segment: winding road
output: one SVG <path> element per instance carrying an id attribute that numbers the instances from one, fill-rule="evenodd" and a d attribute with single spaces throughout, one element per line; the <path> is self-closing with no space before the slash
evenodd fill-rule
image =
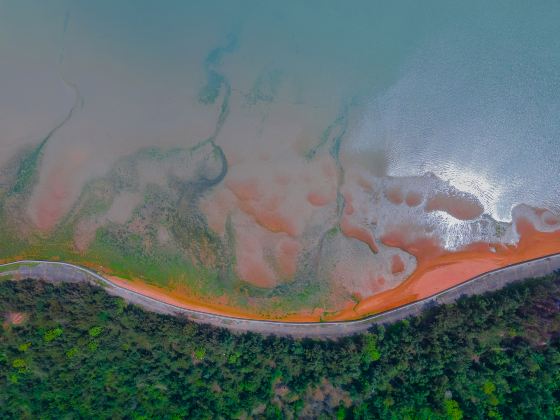
<path id="1" fill-rule="evenodd" d="M 118 285 L 90 269 L 64 262 L 35 260 L 22 260 L 0 265 L 0 279 L 23 279 L 27 278 L 55 283 L 64 282 L 77 283 L 84 282 L 103 287 L 109 294 L 123 298 L 128 302 L 158 313 L 185 317 L 196 322 L 227 328 L 234 331 L 245 332 L 249 331 L 264 334 L 272 334 L 285 336 L 319 338 L 334 338 L 366 331 L 374 324 L 386 324 L 419 314 L 425 308 L 439 304 L 451 303 L 460 297 L 478 294 L 499 289 L 507 285 L 524 279 L 544 276 L 560 270 L 560 253 L 559 253 L 500 268 L 480 275 L 424 299 L 357 320 L 329 322 L 291 322 L 255 320 L 213 314 L 185 308 L 161 301 Z"/>

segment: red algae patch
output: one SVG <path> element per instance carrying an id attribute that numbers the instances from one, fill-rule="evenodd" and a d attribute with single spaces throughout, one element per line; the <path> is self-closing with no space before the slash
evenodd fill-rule
<path id="1" fill-rule="evenodd" d="M 318 219 L 334 215 L 335 210 L 331 204 L 336 201 L 337 190 L 336 185 L 336 166 L 332 158 L 324 158 L 310 163 L 304 159 L 286 162 L 274 161 L 264 163 L 258 159 L 253 164 L 259 167 L 261 175 L 255 176 L 255 169 L 244 164 L 232 165 L 223 186 L 215 188 L 213 192 L 205 198 L 200 208 L 207 216 L 210 227 L 219 234 L 223 234 L 226 220 L 230 217 L 235 231 L 243 229 L 251 223 L 272 233 L 286 234 L 294 238 L 298 238 L 309 225 L 319 224 Z M 225 189 L 231 196 L 226 200 L 222 200 L 218 193 Z M 263 247 L 269 246 L 274 248 L 275 244 L 262 243 Z M 244 215 L 249 216 L 250 222 L 244 219 Z"/>
<path id="2" fill-rule="evenodd" d="M 344 200 L 344 213 L 347 215 L 352 215 L 354 212 L 354 208 L 352 202 L 352 196 L 349 192 L 345 192 L 344 194 L 343 192 Z"/>
<path id="3" fill-rule="evenodd" d="M 369 193 L 372 193 L 374 190 L 373 184 L 369 181 L 364 178 L 365 177 L 359 176 L 358 175 L 357 182 L 358 186 L 360 187 L 365 191 Z"/>
<path id="4" fill-rule="evenodd" d="M 288 218 L 276 211 L 272 211 L 262 207 L 262 206 L 247 202 L 240 202 L 239 207 L 246 213 L 254 217 L 255 221 L 260 225 L 271 232 L 283 232 L 291 236 L 296 236 L 299 234 L 299 230 L 293 222 Z"/>
<path id="5" fill-rule="evenodd" d="M 405 270 L 405 266 L 403 261 L 401 257 L 398 255 L 394 255 L 391 259 L 391 270 L 392 274 L 396 274 L 401 273 Z"/>
<path id="6" fill-rule="evenodd" d="M 287 277 L 292 277 L 295 273 L 297 269 L 297 260 L 298 256 L 301 251 L 301 245 L 296 241 L 290 238 L 287 238 L 280 241 L 276 249 L 276 259 L 280 275 Z"/>
<path id="7" fill-rule="evenodd" d="M 355 225 L 345 216 L 343 216 L 340 225 L 341 230 L 344 235 L 350 238 L 358 240 L 367 244 L 373 253 L 378 253 L 379 250 L 373 235 L 367 228 Z"/>
<path id="8" fill-rule="evenodd" d="M 263 199 L 263 208 L 268 211 L 277 211 L 279 208 L 282 202 L 282 198 L 277 195 L 273 195 L 265 199 Z"/>
<path id="9" fill-rule="evenodd" d="M 363 281 L 370 285 L 369 291 L 375 295 L 361 294 L 358 304 L 353 300 L 348 302 L 335 314 L 326 315 L 324 309 L 304 310 L 286 315 L 278 314 L 278 319 L 287 322 L 311 322 L 359 319 L 372 314 L 381 312 L 431 296 L 441 291 L 470 279 L 485 272 L 509 265 L 556 253 L 560 250 L 560 231 L 552 232 L 540 232 L 526 219 L 520 218 L 515 221 L 520 240 L 516 246 L 483 243 L 473 244 L 461 251 L 449 252 L 440 247 L 435 239 L 421 236 L 419 232 L 411 234 L 406 225 L 393 230 L 382 238 L 382 242 L 388 246 L 398 247 L 414 255 L 417 260 L 417 269 L 409 278 L 395 288 L 384 290 L 386 279 L 368 270 L 364 274 Z M 223 297 L 207 303 L 190 294 L 186 287 L 167 289 L 147 284 L 142 281 L 130 281 L 117 277 L 105 276 L 119 286 L 180 307 L 220 315 L 260 320 L 270 319 L 270 315 L 263 316 L 253 311 L 247 311 L 227 305 L 227 300 Z M 291 238 L 280 240 L 276 248 L 277 256 L 283 252 L 286 257 L 286 266 L 289 270 L 291 256 L 298 253 L 297 246 Z M 341 274 L 348 275 L 347 269 Z M 21 318 L 15 318 L 16 322 L 20 322 Z"/>
<path id="10" fill-rule="evenodd" d="M 365 295 L 366 297 L 377 294 L 383 290 L 382 285 L 379 281 L 379 277 L 378 272 L 379 268 L 365 262 L 363 266 L 352 265 L 351 261 L 340 261 L 333 269 L 332 274 L 337 283 L 335 289 L 348 293 L 352 296 L 358 295 L 361 297 Z"/>
<path id="11" fill-rule="evenodd" d="M 253 178 L 248 180 L 238 181 L 227 181 L 226 183 L 227 187 L 231 190 L 238 199 L 242 201 L 251 200 L 256 200 L 259 196 L 259 192 L 257 182 Z"/>
<path id="12" fill-rule="evenodd" d="M 54 196 L 50 196 L 45 193 L 43 193 L 38 201 L 38 206 L 36 220 L 37 227 L 42 231 L 48 231 L 54 227 L 62 215 L 64 210 L 61 199 Z"/>
<path id="13" fill-rule="evenodd" d="M 396 205 L 399 205 L 403 203 L 404 199 L 403 193 L 400 187 L 396 186 L 394 186 L 389 188 L 385 191 L 385 195 L 390 202 Z"/>
<path id="14" fill-rule="evenodd" d="M 443 211 L 460 220 L 471 220 L 475 219 L 483 214 L 484 210 L 483 206 L 476 199 L 456 194 L 445 194 L 439 193 L 428 200 L 425 208 L 427 212 L 439 211 Z"/>
<path id="15" fill-rule="evenodd" d="M 34 221 L 39 230 L 46 232 L 52 230 L 64 215 L 70 208 L 75 186 L 73 184 L 75 177 L 71 177 L 77 170 L 83 164 L 87 157 L 83 151 L 77 150 L 70 150 L 64 154 L 61 164 L 50 169 L 44 176 L 44 182 L 40 182 L 36 195 L 31 201 L 31 210 Z"/>
<path id="16" fill-rule="evenodd" d="M 265 261 L 264 251 L 258 236 L 256 232 L 250 231 L 239 232 L 237 237 L 238 245 L 236 248 L 236 272 L 240 278 L 258 287 L 265 288 L 269 288 L 273 287 L 277 284 L 277 280 L 273 271 Z"/>
<path id="17" fill-rule="evenodd" d="M 560 218 L 557 216 L 548 211 L 549 212 L 544 213 L 542 217 L 545 224 L 549 226 L 554 226 L 560 224 Z"/>
<path id="18" fill-rule="evenodd" d="M 332 195 L 330 196 L 321 193 L 315 192 L 311 192 L 307 194 L 307 199 L 310 204 L 314 206 L 321 207 L 326 205 L 334 201 L 334 197 Z"/>
<path id="19" fill-rule="evenodd" d="M 266 318 L 255 313 L 239 310 L 222 304 L 215 301 L 212 303 L 203 303 L 195 297 L 189 296 L 187 291 L 180 288 L 174 289 L 167 289 L 147 284 L 143 281 L 139 280 L 126 280 L 116 276 L 105 275 L 105 277 L 122 288 L 144 295 L 163 302 L 187 309 L 225 316 L 246 318 L 258 320 L 265 320 Z"/>
<path id="20" fill-rule="evenodd" d="M 417 270 L 405 281 L 396 287 L 365 299 L 354 307 L 348 307 L 328 320 L 343 320 L 358 319 L 368 315 L 381 312 L 431 296 L 441 291 L 470 279 L 476 276 L 495 269 L 556 253 L 560 250 L 560 231 L 552 232 L 538 232 L 528 220 L 519 218 L 516 222 L 516 227 L 520 237 L 519 243 L 515 246 L 492 246 L 486 243 L 473 244 L 461 251 L 449 252 L 437 247 L 427 239 L 405 242 L 402 234 L 394 233 L 384 239 L 383 243 L 390 243 L 394 246 L 402 246 L 404 250 L 416 256 L 418 263 Z"/>
<path id="21" fill-rule="evenodd" d="M 410 207 L 416 207 L 420 205 L 422 201 L 422 196 L 420 193 L 413 191 L 407 193 L 405 200 L 406 204 Z"/>
<path id="22" fill-rule="evenodd" d="M 258 287 L 265 288 L 275 287 L 276 283 L 276 280 L 272 271 L 262 260 L 243 253 L 243 259 L 237 263 L 237 270 L 240 277 L 246 281 Z"/>
<path id="23" fill-rule="evenodd" d="M 425 236 L 418 228 L 410 225 L 403 225 L 387 231 L 380 239 L 383 244 L 390 247 L 400 248 L 406 252 L 415 256 L 418 258 L 420 257 L 431 258 L 439 255 L 445 252 L 441 247 L 439 241 L 435 238 Z"/>
<path id="24" fill-rule="evenodd" d="M 251 312 L 236 308 L 223 303 L 227 301 L 223 296 L 210 302 L 202 302 L 196 296 L 192 296 L 186 287 L 180 287 L 168 289 L 148 284 L 141 280 L 126 280 L 116 276 L 105 275 L 105 277 L 114 283 L 123 288 L 184 309 L 198 311 L 217 315 L 258 320 L 269 320 L 271 316 L 264 316 L 252 311 Z M 297 313 L 279 316 L 279 319 L 286 322 L 319 322 L 323 315 L 324 309 L 320 308 L 316 308 L 312 310 L 303 310 Z"/>

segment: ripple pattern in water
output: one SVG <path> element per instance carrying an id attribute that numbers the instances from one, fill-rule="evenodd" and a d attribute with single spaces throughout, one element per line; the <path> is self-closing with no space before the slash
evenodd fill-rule
<path id="1" fill-rule="evenodd" d="M 195 300 L 258 310 L 270 316 L 315 308 L 334 310 L 397 286 L 414 273 L 418 263 L 413 244 L 420 243 L 435 253 L 458 251 L 477 243 L 516 245 L 520 239 L 516 221 L 525 217 L 539 230 L 549 232 L 560 229 L 560 42 L 557 27 L 560 5 L 552 1 L 527 6 L 477 1 L 459 5 L 451 2 L 299 1 L 266 4 L 260 1 L 156 2 L 146 1 L 9 1 L 0 2 L 0 242 L 0 259 L 24 255 L 97 264 L 118 275 L 168 287 Z"/>

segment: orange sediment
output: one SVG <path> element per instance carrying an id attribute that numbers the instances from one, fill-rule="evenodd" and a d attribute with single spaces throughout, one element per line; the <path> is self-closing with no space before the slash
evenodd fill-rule
<path id="1" fill-rule="evenodd" d="M 349 221 L 347 216 L 343 216 L 340 225 L 341 230 L 344 235 L 349 238 L 352 238 L 365 243 L 370 249 L 373 253 L 377 253 L 379 251 L 376 243 L 372 233 L 367 229 L 363 227 L 353 224 Z"/>
<path id="2" fill-rule="evenodd" d="M 298 256 L 301 251 L 301 245 L 296 241 L 290 238 L 286 238 L 279 243 L 276 250 L 276 258 L 279 271 L 281 275 L 286 277 L 290 277 L 294 275 L 297 269 L 297 262 Z"/>
<path id="3" fill-rule="evenodd" d="M 429 199 L 426 205 L 426 212 L 438 211 L 437 210 L 446 212 L 459 220 L 471 220 L 480 216 L 484 211 L 484 207 L 477 201 L 457 195 L 440 194 L 440 193 Z"/>
<path id="4" fill-rule="evenodd" d="M 287 217 L 276 211 L 271 211 L 254 204 L 253 202 L 245 201 L 241 201 L 238 206 L 247 214 L 251 215 L 259 225 L 272 232 L 283 232 L 293 237 L 297 236 L 299 233 L 298 227 Z"/>
<path id="5" fill-rule="evenodd" d="M 308 202 L 312 205 L 317 207 L 321 207 L 326 205 L 334 201 L 335 197 L 324 194 L 317 192 L 312 191 L 308 193 L 307 198 Z"/>
<path id="6" fill-rule="evenodd" d="M 123 288 L 140 294 L 171 305 L 190 310 L 198 311 L 217 315 L 262 320 L 267 319 L 254 313 L 246 312 L 242 310 L 237 310 L 229 306 L 218 303 L 210 303 L 202 302 L 194 297 L 189 297 L 180 292 L 147 284 L 140 280 L 126 280 L 116 276 L 103 275 L 113 283 Z"/>
<path id="7" fill-rule="evenodd" d="M 253 311 L 248 311 L 234 308 L 230 305 L 224 304 L 224 299 L 215 299 L 213 303 L 205 302 L 193 297 L 187 295 L 188 291 L 168 289 L 148 284 L 140 280 L 126 280 L 117 276 L 103 275 L 113 283 L 125 289 L 129 290 L 165 303 L 173 305 L 184 309 L 222 316 L 255 320 L 273 320 L 270 315 L 261 315 Z M 319 322 L 324 311 L 320 307 L 313 310 L 286 315 L 279 315 L 278 320 L 286 322 Z"/>
<path id="8" fill-rule="evenodd" d="M 446 252 L 435 248 L 433 243 L 426 242 L 402 243 L 398 244 L 405 250 L 416 256 L 418 263 L 416 271 L 405 281 L 397 287 L 367 298 L 356 305 L 351 305 L 328 320 L 347 320 L 356 319 L 395 308 L 402 305 L 426 298 L 489 271 L 525 261 L 560 252 L 560 231 L 552 232 L 541 232 L 536 230 L 529 221 L 521 219 L 517 221 L 517 229 L 521 237 L 519 243 L 515 246 L 496 245 L 495 252 L 489 244 L 474 244 L 459 252 Z M 399 238 L 386 238 L 394 246 Z"/>
<path id="9" fill-rule="evenodd" d="M 388 200 L 392 203 L 396 205 L 399 205 L 403 203 L 404 199 L 403 193 L 400 187 L 395 186 L 389 188 L 385 191 L 385 195 Z"/>
<path id="10" fill-rule="evenodd" d="M 527 221 L 519 220 L 517 224 L 521 239 L 517 246 L 497 245 L 495 253 L 489 244 L 474 244 L 460 252 L 445 252 L 429 241 L 418 241 L 409 244 L 401 243 L 403 249 L 414 254 L 418 261 L 417 270 L 404 282 L 398 286 L 362 300 L 357 304 L 349 303 L 347 307 L 335 314 L 327 315 L 320 309 L 282 316 L 278 314 L 278 320 L 289 322 L 309 322 L 353 320 L 395 308 L 428 297 L 486 272 L 513 264 L 560 252 L 560 232 L 547 233 L 538 231 Z M 128 281 L 115 277 L 107 277 L 120 286 L 176 306 L 213 314 L 258 320 L 271 319 L 270 316 L 260 315 L 256 313 L 233 308 L 228 305 L 219 303 L 207 304 L 168 290 L 146 284 L 140 281 Z M 387 242 L 396 241 L 398 238 L 385 238 Z"/>
<path id="11" fill-rule="evenodd" d="M 538 232 L 528 220 L 520 219 L 515 223 L 521 240 L 514 246 L 483 243 L 473 244 L 461 251 L 449 252 L 442 249 L 435 241 L 424 239 L 407 242 L 402 231 L 396 231 L 380 239 L 387 246 L 398 247 L 417 257 L 417 269 L 409 278 L 396 287 L 362 299 L 359 303 L 349 300 L 347 306 L 340 311 L 328 314 L 320 308 L 288 314 L 260 314 L 255 310 L 236 308 L 228 304 L 226 299 L 218 298 L 211 302 L 205 301 L 196 296 L 189 295 L 188 290 L 164 288 L 147 284 L 140 280 L 127 280 L 106 274 L 105 270 L 94 264 L 83 264 L 101 273 L 116 285 L 166 303 L 187 309 L 218 315 L 257 320 L 276 320 L 288 322 L 308 322 L 354 320 L 395 308 L 430 296 L 466 281 L 476 276 L 495 269 L 560 252 L 560 231 L 550 232 Z M 291 271 L 291 259 L 296 246 L 289 241 L 278 248 L 284 254 L 287 271 Z M 26 259 L 22 256 L 10 260 Z"/>
<path id="12" fill-rule="evenodd" d="M 392 274 L 396 274 L 400 273 L 404 271 L 405 267 L 404 263 L 399 255 L 394 255 L 391 260 L 391 270 Z"/>
<path id="13" fill-rule="evenodd" d="M 411 191 L 407 193 L 405 200 L 406 204 L 410 207 L 415 207 L 421 204 L 423 198 L 421 194 L 417 192 Z"/>

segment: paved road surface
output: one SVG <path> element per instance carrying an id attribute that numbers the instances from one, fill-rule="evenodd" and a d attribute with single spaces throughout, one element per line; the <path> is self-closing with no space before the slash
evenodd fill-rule
<path id="1" fill-rule="evenodd" d="M 51 283 L 68 282 L 74 283 L 85 282 L 103 287 L 109 294 L 121 297 L 127 301 L 154 312 L 185 317 L 194 321 L 242 332 L 249 331 L 261 333 L 300 337 L 334 338 L 366 331 L 373 325 L 389 323 L 419 314 L 424 309 L 435 304 L 450 303 L 465 295 L 473 295 L 499 289 L 508 284 L 528 278 L 541 277 L 560 270 L 560 253 L 502 268 L 480 275 L 428 298 L 358 320 L 335 322 L 299 323 L 253 320 L 217 315 L 184 308 L 160 301 L 117 285 L 100 275 L 86 268 L 62 262 L 30 260 L 20 261 L 0 265 L 0 278 L 23 279 L 28 278 L 46 281 Z"/>

